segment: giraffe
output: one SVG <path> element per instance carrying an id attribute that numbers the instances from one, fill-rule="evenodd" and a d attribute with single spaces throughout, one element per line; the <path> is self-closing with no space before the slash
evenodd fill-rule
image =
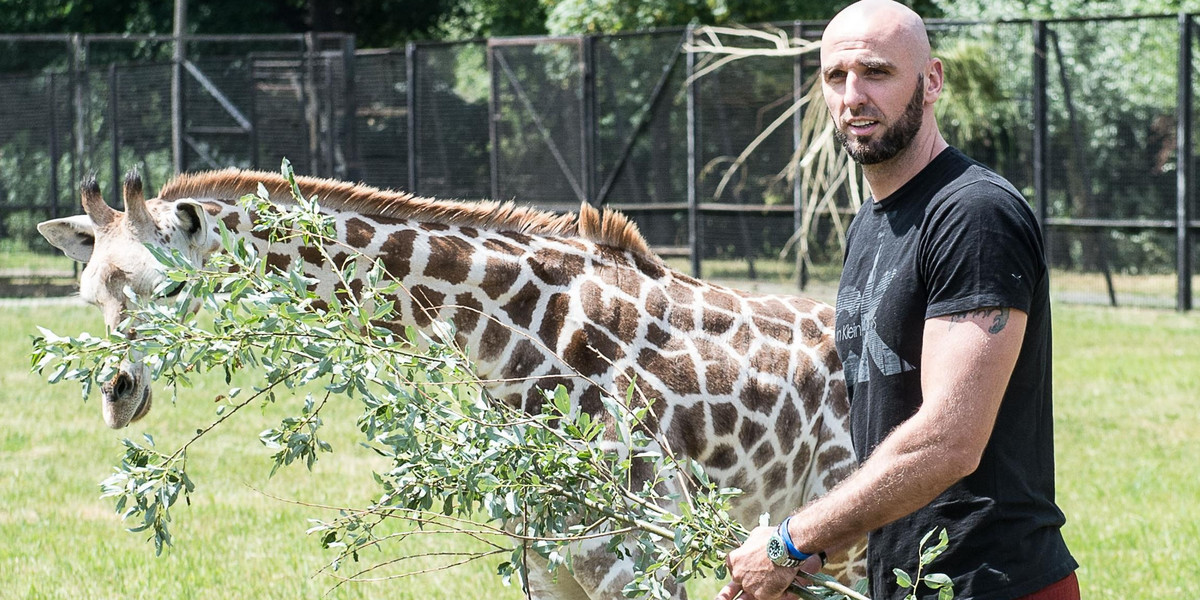
<path id="1" fill-rule="evenodd" d="M 563 384 L 579 409 L 602 414 L 601 389 L 624 390 L 633 377 L 653 403 L 658 431 L 675 452 L 697 460 L 717 484 L 743 489 L 731 516 L 749 527 L 766 511 L 776 520 L 830 489 L 854 468 L 843 372 L 833 344 L 833 307 L 801 297 L 751 294 L 695 279 L 670 268 L 652 253 L 634 224 L 620 213 L 583 204 L 579 213 L 560 215 L 508 203 L 445 201 L 327 179 L 296 177 L 304 196 L 319 196 L 322 210 L 335 218 L 338 241 L 349 250 L 379 259 L 407 291 L 395 297 L 400 323 L 427 329 L 444 320 L 453 321 L 457 345 L 467 350 L 491 396 L 533 412 L 545 398 L 539 389 Z M 41 235 L 69 256 L 87 264 L 80 277 L 80 297 L 101 309 L 107 327 L 115 330 L 126 317 L 129 287 L 136 295 L 149 294 L 163 280 L 162 268 L 144 244 L 176 249 L 198 264 L 220 247 L 218 223 L 254 244 L 271 268 L 287 269 L 300 260 L 321 297 L 332 297 L 336 279 L 320 254 L 295 242 L 271 242 L 237 200 L 263 186 L 276 204 L 292 203 L 289 182 L 277 173 L 228 170 L 181 175 L 164 185 L 157 198 L 145 199 L 140 178 L 133 172 L 124 181 L 125 212 L 107 206 L 94 179 L 81 186 L 84 214 L 39 223 Z M 619 598 L 632 568 L 594 540 L 574 547 L 572 576 L 552 577 L 536 567 L 528 569 L 530 595 L 539 598 Z M 127 356 L 113 379 L 101 386 L 103 418 L 117 429 L 146 416 L 151 406 L 149 371 L 137 356 Z M 826 570 L 847 582 L 864 577 L 864 542 L 833 554 Z M 686 598 L 684 586 L 675 586 L 675 597 Z"/>

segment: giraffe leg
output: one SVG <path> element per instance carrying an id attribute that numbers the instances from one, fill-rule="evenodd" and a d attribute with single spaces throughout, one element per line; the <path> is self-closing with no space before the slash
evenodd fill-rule
<path id="1" fill-rule="evenodd" d="M 610 539 L 592 539 L 573 544 L 571 548 L 571 561 L 574 578 L 587 593 L 591 600 L 615 600 L 624 598 L 623 589 L 634 579 L 634 561 L 630 558 L 623 558 L 608 548 Z M 666 475 L 658 483 L 662 497 L 670 497 L 677 492 L 678 483 L 674 476 Z M 686 588 L 669 577 L 664 583 L 674 600 L 687 600 Z M 634 487 L 656 475 L 663 477 L 664 473 L 639 472 L 635 471 Z M 635 556 L 641 551 L 634 543 L 627 541 L 623 546 L 622 556 Z M 677 510 L 676 506 L 665 506 L 669 510 Z"/>
<path id="2" fill-rule="evenodd" d="M 549 570 L 547 561 L 531 551 L 526 561 L 527 582 L 529 595 L 533 600 L 589 600 L 589 596 L 565 568 L 561 568 L 552 574 Z"/>
<path id="3" fill-rule="evenodd" d="M 811 495 L 803 500 L 805 504 L 826 493 L 856 468 L 848 432 L 844 428 L 824 426 L 824 422 L 837 423 L 837 416 L 829 413 L 831 401 L 827 400 L 824 404 L 824 411 L 817 421 L 818 435 L 816 466 L 807 485 Z M 853 585 L 866 577 L 866 550 L 867 540 L 864 536 L 850 546 L 831 553 L 823 572 L 835 577 L 844 584 Z"/>
<path id="4" fill-rule="evenodd" d="M 600 539 L 578 543 L 572 546 L 572 569 L 575 580 L 591 600 L 616 600 L 624 598 L 623 589 L 633 578 L 633 560 L 621 558 L 607 548 L 608 540 Z M 687 600 L 686 588 L 669 579 L 666 585 L 674 600 Z M 625 549 L 630 552 L 638 551 L 633 545 L 627 544 Z"/>
<path id="5" fill-rule="evenodd" d="M 866 568 L 866 539 L 864 538 L 850 547 L 830 554 L 828 562 L 821 571 L 836 578 L 845 585 L 853 585 L 867 577 Z"/>

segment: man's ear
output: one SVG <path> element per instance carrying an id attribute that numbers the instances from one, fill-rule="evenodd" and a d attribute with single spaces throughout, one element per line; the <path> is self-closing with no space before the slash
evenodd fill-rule
<path id="1" fill-rule="evenodd" d="M 937 58 L 932 58 L 926 71 L 925 88 L 925 100 L 928 105 L 936 101 L 942 93 L 944 84 L 944 70 L 942 61 Z"/>
<path id="2" fill-rule="evenodd" d="M 80 262 L 86 262 L 90 260 L 95 243 L 95 229 L 92 219 L 86 215 L 75 216 L 55 219 L 39 223 L 36 228 L 52 245 L 60 249 L 69 257 Z"/>
<path id="3" fill-rule="evenodd" d="M 175 209 L 180 231 L 187 235 L 192 244 L 202 248 L 208 246 L 208 239 L 214 224 L 212 222 L 213 218 L 205 209 L 203 204 L 189 200 L 181 200 L 176 203 Z"/>

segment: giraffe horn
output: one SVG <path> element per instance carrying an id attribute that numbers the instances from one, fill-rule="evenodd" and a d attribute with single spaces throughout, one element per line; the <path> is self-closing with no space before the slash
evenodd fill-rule
<path id="1" fill-rule="evenodd" d="M 123 192 L 125 209 L 132 225 L 139 226 L 146 224 L 152 225 L 153 221 L 146 207 L 142 181 L 139 173 L 135 167 L 127 173 L 124 182 Z"/>
<path id="2" fill-rule="evenodd" d="M 97 227 L 102 228 L 107 226 L 115 220 L 119 213 L 105 202 L 101 195 L 100 187 L 94 176 L 89 176 L 81 186 L 82 205 L 85 213 L 90 217 Z"/>

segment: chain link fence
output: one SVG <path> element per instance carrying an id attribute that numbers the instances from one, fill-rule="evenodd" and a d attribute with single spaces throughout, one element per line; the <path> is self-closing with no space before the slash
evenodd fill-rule
<path id="1" fill-rule="evenodd" d="M 576 210 L 581 203 L 613 206 L 631 214 L 655 249 L 679 267 L 705 277 L 785 281 L 790 285 L 835 282 L 841 265 L 840 224 L 827 216 L 809 228 L 808 257 L 800 262 L 789 242 L 808 208 L 785 171 L 798 157 L 799 115 L 790 114 L 819 69 L 817 54 L 748 57 L 694 79 L 698 58 L 685 51 L 691 29 L 600 36 L 517 38 L 410 44 L 402 49 L 356 50 L 352 36 L 188 36 L 178 61 L 170 36 L 0 36 L 0 246 L 18 262 L 27 250 L 45 250 L 33 228 L 40 219 L 76 213 L 78 181 L 94 172 L 114 205 L 123 171 L 137 166 L 152 193 L 176 171 L 234 167 L 275 170 L 284 156 L 302 173 L 348 179 L 445 198 L 499 198 L 556 210 Z M 1190 308 L 1197 252 L 1191 240 L 1197 230 L 1194 167 L 1195 20 L 1186 16 L 992 23 L 930 23 L 931 41 L 946 66 L 948 86 L 938 117 L 949 141 L 1010 179 L 1033 204 L 1043 223 L 1057 300 Z M 787 23 L 760 29 L 808 39 L 819 38 L 822 23 Z M 734 173 L 725 172 L 751 143 L 757 146 Z M 847 204 L 834 215 L 847 220 L 854 210 Z"/>

